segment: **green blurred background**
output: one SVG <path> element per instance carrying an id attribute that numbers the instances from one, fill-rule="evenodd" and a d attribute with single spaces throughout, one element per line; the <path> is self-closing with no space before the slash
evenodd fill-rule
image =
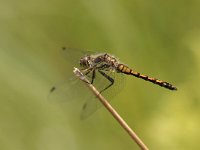
<path id="1" fill-rule="evenodd" d="M 117 110 L 150 149 L 175 150 L 200 150 L 200 91 L 200 51 L 200 0 L 161 1 L 157 0 L 146 1 L 98 0 L 37 0 L 33 1 L 17 0 L 0 0 L 0 107 L 0 150 L 92 150 L 109 149 L 121 150 L 140 149 L 103 107 L 93 115 L 82 122 L 79 118 L 80 107 L 76 108 L 74 104 L 66 103 L 63 107 L 48 102 L 47 98 L 49 90 L 54 83 L 61 81 L 68 77 L 71 72 L 67 67 L 65 60 L 60 54 L 61 47 L 66 46 L 97 51 L 106 51 L 113 54 L 125 63 L 142 73 L 171 82 L 179 88 L 176 93 L 132 77 L 128 77 L 124 88 L 112 102 L 113 107 Z"/>

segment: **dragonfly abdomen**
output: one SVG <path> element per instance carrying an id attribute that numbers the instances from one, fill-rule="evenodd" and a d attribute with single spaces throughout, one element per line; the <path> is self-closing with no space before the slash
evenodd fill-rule
<path id="1" fill-rule="evenodd" d="M 164 87 L 171 90 L 177 90 L 177 88 L 171 84 L 167 82 L 160 80 L 159 80 L 155 78 L 149 77 L 145 75 L 141 74 L 138 72 L 136 72 L 131 69 L 123 64 L 119 64 L 117 67 L 117 70 L 122 73 L 129 75 L 132 75 L 138 78 L 140 78 L 147 81 L 151 82 L 158 85 L 162 87 Z"/>

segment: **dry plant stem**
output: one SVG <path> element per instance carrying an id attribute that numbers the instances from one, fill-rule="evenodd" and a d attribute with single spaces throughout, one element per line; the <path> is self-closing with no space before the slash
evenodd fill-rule
<path id="1" fill-rule="evenodd" d="M 79 69 L 75 68 L 74 69 L 74 73 L 76 76 L 77 77 L 84 82 L 93 93 L 101 102 L 112 115 L 125 130 L 137 144 L 142 150 L 150 150 L 147 147 L 137 135 L 128 125 L 116 111 L 108 102 L 98 91 L 88 80 L 85 76 L 86 75 L 83 75 Z"/>

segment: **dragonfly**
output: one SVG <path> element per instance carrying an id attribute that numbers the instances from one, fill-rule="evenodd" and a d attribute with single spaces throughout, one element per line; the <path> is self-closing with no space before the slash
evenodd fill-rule
<path id="1" fill-rule="evenodd" d="M 170 83 L 165 81 L 160 80 L 156 78 L 150 77 L 135 71 L 135 70 L 120 62 L 117 58 L 112 55 L 108 53 L 98 53 L 87 51 L 77 50 L 79 49 L 66 48 L 62 48 L 62 53 L 66 58 L 68 63 L 73 67 L 79 67 L 82 73 L 89 79 L 90 83 L 94 85 L 99 91 L 103 95 L 110 97 L 114 96 L 123 89 L 124 75 L 133 76 L 144 80 L 160 86 L 173 91 L 178 89 Z M 83 99 L 86 94 L 79 96 L 77 94 L 79 91 L 80 85 L 75 77 L 74 77 L 62 84 L 57 86 L 57 85 L 53 86 L 50 91 L 50 97 L 53 97 L 55 99 L 59 98 L 59 95 L 63 95 L 62 98 L 67 99 L 74 99 L 68 97 L 71 95 L 76 96 Z M 83 105 L 81 114 L 81 118 L 84 119 L 94 113 L 102 105 L 97 101 L 95 95 L 91 97 L 87 98 L 88 99 Z"/>

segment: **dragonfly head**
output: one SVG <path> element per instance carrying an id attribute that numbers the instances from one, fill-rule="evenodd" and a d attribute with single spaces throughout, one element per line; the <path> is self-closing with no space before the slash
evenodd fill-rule
<path id="1" fill-rule="evenodd" d="M 90 67 L 90 63 L 91 57 L 89 56 L 85 56 L 81 58 L 80 61 L 80 66 L 84 68 L 86 68 Z"/>

